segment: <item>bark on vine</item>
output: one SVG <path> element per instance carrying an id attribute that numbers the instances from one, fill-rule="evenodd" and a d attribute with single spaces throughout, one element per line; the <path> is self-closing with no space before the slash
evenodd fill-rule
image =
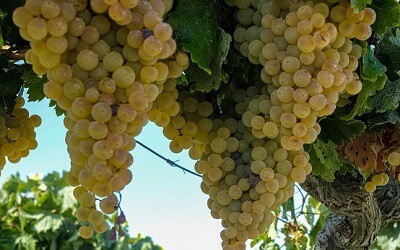
<path id="1" fill-rule="evenodd" d="M 329 208 L 332 213 L 328 218 L 324 227 L 318 235 L 315 249 L 319 250 L 344 249 L 348 250 L 367 249 L 373 243 L 381 228 L 392 222 L 400 220 L 400 183 L 392 178 L 386 186 L 380 187 L 372 194 L 367 193 L 363 187 L 363 179 L 361 175 L 356 172 L 352 174 L 342 175 L 337 175 L 334 182 L 330 183 L 311 175 L 302 186 L 311 196 L 323 203 Z"/>

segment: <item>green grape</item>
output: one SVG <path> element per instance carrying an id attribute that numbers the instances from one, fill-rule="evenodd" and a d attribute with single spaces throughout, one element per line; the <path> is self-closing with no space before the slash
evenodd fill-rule
<path id="1" fill-rule="evenodd" d="M 376 189 L 376 184 L 373 182 L 366 182 L 364 186 L 365 190 L 369 193 L 373 193 Z"/>
<path id="2" fill-rule="evenodd" d="M 90 213 L 90 209 L 84 206 L 80 206 L 76 211 L 76 214 L 75 214 L 79 222 L 80 221 L 87 221 Z"/>
<path id="3" fill-rule="evenodd" d="M 389 154 L 387 159 L 388 159 L 389 164 L 392 166 L 399 166 L 400 164 L 400 153 L 399 153 L 395 151 L 394 151 Z"/>
<path id="4" fill-rule="evenodd" d="M 100 201 L 99 205 L 102 212 L 107 214 L 111 214 L 115 213 L 117 208 L 118 200 L 115 194 L 112 194 L 108 196 Z"/>
<path id="5" fill-rule="evenodd" d="M 58 4 L 56 2 L 48 0 L 44 0 L 41 6 L 41 14 L 44 18 L 49 19 L 54 18 L 58 16 L 60 12 L 60 8 Z"/>
<path id="6" fill-rule="evenodd" d="M 95 197 L 92 193 L 88 192 L 84 192 L 80 194 L 78 200 L 82 206 L 88 207 L 89 208 L 94 206 L 95 204 Z"/>
<path id="7" fill-rule="evenodd" d="M 92 70 L 98 65 L 98 56 L 94 51 L 87 49 L 80 51 L 76 59 L 79 66 L 80 67 L 85 70 L 87 71 Z"/>
<path id="8" fill-rule="evenodd" d="M 91 211 L 88 217 L 88 221 L 94 226 L 98 226 L 104 222 L 104 214 L 101 212 L 96 210 L 92 210 L 94 211 Z"/>
<path id="9" fill-rule="evenodd" d="M 89 226 L 81 226 L 79 229 L 78 233 L 80 237 L 81 237 L 85 239 L 91 238 L 93 234 L 93 229 Z"/>
<path id="10" fill-rule="evenodd" d="M 33 19 L 33 15 L 31 14 L 27 8 L 23 7 L 19 7 L 15 9 L 12 16 L 14 24 L 19 27 L 22 28 L 24 28 L 28 26 L 29 21 Z"/>
<path id="11" fill-rule="evenodd" d="M 48 32 L 50 35 L 58 37 L 59 36 L 65 36 L 68 30 L 68 23 L 61 17 L 55 17 L 57 18 L 50 19 L 47 23 Z"/>

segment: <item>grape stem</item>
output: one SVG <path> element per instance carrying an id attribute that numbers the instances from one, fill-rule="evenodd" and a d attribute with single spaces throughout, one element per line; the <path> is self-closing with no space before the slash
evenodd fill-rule
<path id="1" fill-rule="evenodd" d="M 122 212 L 121 205 L 120 207 L 122 200 L 122 193 L 120 192 L 118 192 L 119 196 L 119 200 L 117 206 L 120 211 L 120 214 Z"/>
<path id="2" fill-rule="evenodd" d="M 181 166 L 175 162 L 161 155 L 152 149 L 145 145 L 139 141 L 136 140 L 137 145 L 138 144 L 155 155 L 167 162 L 167 163 L 173 167 L 176 167 L 180 169 L 185 173 L 187 172 L 193 175 L 200 177 L 202 177 L 201 175 L 194 172 L 182 166 Z"/>

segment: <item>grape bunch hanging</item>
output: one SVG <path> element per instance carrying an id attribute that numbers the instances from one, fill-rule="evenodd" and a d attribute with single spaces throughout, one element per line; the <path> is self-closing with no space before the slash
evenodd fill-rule
<path id="1" fill-rule="evenodd" d="M 162 16 L 172 7 L 160 0 L 141 1 L 135 0 L 60 1 L 50 0 L 27 0 L 24 6 L 16 9 L 12 18 L 19 28 L 21 36 L 30 42 L 31 48 L 26 54 L 26 61 L 32 65 L 35 72 L 40 75 L 47 74 L 48 81 L 43 88 L 45 95 L 56 102 L 59 107 L 67 112 L 63 123 L 67 129 L 66 140 L 71 161 L 71 168 L 66 177 L 68 184 L 75 187 L 74 195 L 81 205 L 76 214 L 78 220 L 87 223 L 79 229 L 79 234 L 85 238 L 91 237 L 94 231 L 101 233 L 108 229 L 103 214 L 114 214 L 119 208 L 119 200 L 115 193 L 121 191 L 132 179 L 132 174 L 129 168 L 133 162 L 133 156 L 129 153 L 135 146 L 134 138 L 148 122 L 148 112 L 156 105 L 163 108 L 161 114 L 162 124 L 168 123 L 171 116 L 175 115 L 180 111 L 173 98 L 165 99 L 164 86 L 171 86 L 187 67 L 189 62 L 187 55 L 176 51 L 176 44 L 172 36 L 173 31 L 170 25 L 163 22 Z M 122 233 L 117 224 L 112 230 Z"/>
<path id="2" fill-rule="evenodd" d="M 29 155 L 30 151 L 36 149 L 38 145 L 36 138 L 35 128 L 40 126 L 42 121 L 39 115 L 30 115 L 27 109 L 23 108 L 25 101 L 23 97 L 17 97 L 11 111 L 6 109 L 1 110 L 0 121 L 0 176 L 2 170 L 6 164 L 7 160 L 11 163 L 18 163 L 21 159 L 26 157 Z"/>

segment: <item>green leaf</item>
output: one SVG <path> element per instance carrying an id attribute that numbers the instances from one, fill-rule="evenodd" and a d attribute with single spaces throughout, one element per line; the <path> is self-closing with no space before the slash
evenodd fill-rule
<path id="1" fill-rule="evenodd" d="M 39 233 L 45 233 L 49 231 L 55 232 L 56 231 L 60 228 L 63 223 L 63 220 L 61 216 L 56 214 L 47 214 L 41 219 L 35 223 L 34 227 L 38 234 Z"/>
<path id="2" fill-rule="evenodd" d="M 338 146 L 342 146 L 345 142 L 350 141 L 354 138 L 360 134 L 365 130 L 366 126 L 363 122 L 356 120 L 350 120 L 346 121 L 339 118 L 331 117 L 325 118 L 327 119 L 322 119 L 319 123 L 321 127 L 321 133 L 319 137 L 322 141 L 327 142 L 331 141 Z"/>
<path id="3" fill-rule="evenodd" d="M 49 105 L 49 107 L 54 107 L 55 112 L 57 116 L 61 116 L 65 114 L 66 112 L 58 106 L 56 102 L 54 100 L 50 100 Z"/>
<path id="4" fill-rule="evenodd" d="M 226 58 L 230 47 L 230 44 L 232 40 L 231 36 L 221 29 L 218 29 L 218 33 L 217 37 L 218 45 L 214 50 L 214 56 L 212 57 L 211 68 L 211 75 L 207 74 L 204 70 L 200 68 L 195 64 L 191 64 L 189 68 L 185 72 L 188 82 L 193 84 L 190 87 L 191 91 L 209 92 L 213 90 L 218 90 L 221 84 L 227 82 L 229 77 L 222 69 L 222 65 L 226 62 Z"/>
<path id="5" fill-rule="evenodd" d="M 12 14 L 15 9 L 20 6 L 24 5 L 25 1 L 26 0 L 15 0 L 11 1 L 0 1 L 0 7 L 5 15 L 3 16 L 2 25 L 2 31 L 4 43 L 11 45 L 23 46 L 28 45 L 30 43 L 21 38 L 20 34 L 19 33 L 19 28 L 14 25 L 12 18 Z"/>
<path id="6" fill-rule="evenodd" d="M 400 100 L 400 80 L 399 78 L 396 82 L 392 82 L 388 81 L 383 89 L 375 94 L 372 99 L 373 106 L 374 110 L 378 113 L 383 113 L 389 110 L 394 110 L 398 108 Z"/>
<path id="7" fill-rule="evenodd" d="M 377 90 L 382 90 L 386 82 L 387 78 L 385 73 L 386 67 L 375 57 L 374 52 L 368 44 L 364 42 L 363 45 L 364 54 L 362 58 L 362 62 L 361 75 L 363 83 L 361 92 L 357 96 L 356 102 L 351 112 L 341 118 L 345 120 L 350 120 L 365 113 L 370 111 L 372 108 L 372 101 L 370 97 L 374 95 Z"/>
<path id="8" fill-rule="evenodd" d="M 309 234 L 309 238 L 308 245 L 309 247 L 306 249 L 312 249 L 315 247 L 315 243 L 318 235 L 321 230 L 323 229 L 325 224 L 326 218 L 324 218 L 320 216 L 320 217 L 312 228 Z"/>
<path id="9" fill-rule="evenodd" d="M 400 236 L 399 238 L 400 230 L 400 224 L 399 222 L 395 222 L 390 224 L 386 227 L 380 231 L 375 242 L 374 243 L 370 248 L 372 250 L 396 250 L 400 249 Z"/>
<path id="10" fill-rule="evenodd" d="M 271 225 L 271 226 L 267 228 L 266 232 L 260 235 L 253 240 L 252 241 L 250 245 L 252 246 L 250 247 L 254 247 L 259 244 L 260 244 L 259 248 L 257 249 L 264 250 L 262 249 L 269 250 L 279 250 L 280 248 L 280 246 L 276 243 L 276 239 L 280 238 L 279 237 L 273 225 Z"/>
<path id="11" fill-rule="evenodd" d="M 213 73 L 212 72 L 210 65 L 216 45 L 215 41 L 216 41 L 218 27 L 219 23 L 218 2 L 214 0 L 180 0 L 176 2 L 176 9 L 169 16 L 168 23 L 172 26 L 176 33 L 176 40 L 178 44 L 183 45 L 184 50 L 190 52 L 191 58 L 192 61 L 198 64 L 198 66 L 209 74 Z"/>
<path id="12" fill-rule="evenodd" d="M 35 250 L 36 249 L 36 245 L 37 241 L 33 236 L 34 235 L 22 235 L 17 238 L 16 237 L 15 244 L 21 247 L 17 249 L 31 250 Z"/>
<path id="13" fill-rule="evenodd" d="M 356 12 L 359 12 L 363 10 L 367 7 L 367 5 L 372 3 L 372 0 L 351 0 L 351 3 L 352 9 L 353 7 Z"/>
<path id="14" fill-rule="evenodd" d="M 326 143 L 319 139 L 318 139 L 311 145 L 307 145 L 307 151 L 310 156 L 310 161 L 309 161 L 313 168 L 312 173 L 319 176 L 323 179 L 329 182 L 333 181 L 335 177 L 335 172 L 339 170 L 342 165 L 341 161 L 339 159 L 339 155 L 336 149 L 337 145 L 330 141 Z"/>
<path id="15" fill-rule="evenodd" d="M 307 249 L 307 245 L 308 241 L 309 241 L 307 236 L 305 235 L 304 234 L 301 238 L 296 241 L 296 249 L 300 250 Z"/>
<path id="16" fill-rule="evenodd" d="M 395 110 L 391 110 L 393 111 L 388 111 L 384 113 L 380 114 L 372 114 L 368 116 L 367 115 L 366 121 L 367 119 L 367 125 L 369 128 L 373 128 L 375 127 L 384 125 L 390 123 L 388 124 L 393 124 L 400 123 L 400 114 Z"/>
<path id="17" fill-rule="evenodd" d="M 344 175 L 348 173 L 354 172 L 354 171 L 357 167 L 352 164 L 348 159 L 341 155 L 339 155 L 339 158 L 342 163 L 343 164 L 338 172 L 342 175 Z"/>
<path id="18" fill-rule="evenodd" d="M 376 92 L 376 90 L 382 90 L 386 82 L 387 78 L 386 74 L 381 75 L 383 76 L 378 76 L 378 78 L 375 83 L 367 80 L 363 80 L 363 85 L 362 89 L 358 95 L 356 101 L 355 105 L 350 113 L 341 118 L 345 120 L 350 120 L 354 118 L 354 117 L 358 115 L 359 116 L 371 110 L 372 108 L 372 101 L 370 97 L 374 95 Z"/>
<path id="19" fill-rule="evenodd" d="M 43 91 L 43 86 L 47 81 L 47 77 L 45 76 L 39 76 L 35 73 L 33 71 L 31 66 L 29 65 L 25 65 L 22 78 L 25 82 L 25 87 L 28 88 L 27 95 L 28 93 L 28 101 L 34 102 L 35 101 L 40 101 L 44 99 L 45 95 Z"/>
<path id="20" fill-rule="evenodd" d="M 372 3 L 371 7 L 375 10 L 377 17 L 375 22 L 372 26 L 373 30 L 380 35 L 384 35 L 386 32 L 388 28 L 393 27 L 400 25 L 400 6 L 397 0 L 374 0 Z"/>
<path id="21" fill-rule="evenodd" d="M 294 241 L 288 237 L 286 237 L 285 240 L 285 245 L 284 243 L 285 249 L 297 250 L 295 243 L 295 241 Z"/>
<path id="22" fill-rule="evenodd" d="M 58 192 L 58 196 L 60 196 L 62 204 L 61 203 L 62 211 L 60 212 L 64 212 L 66 211 L 73 208 L 77 203 L 76 204 L 76 199 L 74 198 L 73 193 L 74 188 L 72 187 L 64 187 Z"/>
<path id="23" fill-rule="evenodd" d="M 389 72 L 392 76 L 397 78 L 398 76 L 399 75 L 395 72 L 400 70 L 400 33 L 397 29 L 392 29 L 391 31 L 386 33 L 383 39 L 379 42 L 377 46 L 378 46 L 376 50 L 380 59 L 388 69 L 388 74 Z"/>
<path id="24" fill-rule="evenodd" d="M 4 44 L 4 41 L 2 33 L 2 28 L 0 25 L 0 48 L 2 48 Z"/>
<path id="25" fill-rule="evenodd" d="M 133 242 L 131 250 L 162 250 L 162 248 L 154 243 L 152 239 L 153 238 L 151 238 L 147 236 L 144 238 L 142 238 L 139 234 L 137 239 L 133 239 L 137 242 Z"/>
<path id="26" fill-rule="evenodd" d="M 319 232 L 323 229 L 326 220 L 330 213 L 330 212 L 325 205 L 317 201 L 311 197 L 307 200 L 309 200 L 310 207 L 312 207 L 314 213 L 319 214 L 319 217 L 317 221 L 312 227 L 310 230 L 309 236 L 308 247 L 307 249 L 312 249 L 315 247 L 315 243 Z"/>
<path id="27" fill-rule="evenodd" d="M 289 213 L 291 217 L 292 221 L 293 219 L 296 224 L 296 219 L 295 206 L 294 199 L 295 198 L 291 197 L 286 202 L 282 204 L 283 213 L 284 213 L 286 217 L 284 218 L 288 219 L 287 218 L 286 214 Z"/>
<path id="28" fill-rule="evenodd" d="M 21 81 L 22 74 L 18 69 L 14 68 L 9 68 L 5 70 L 1 69 L 0 70 L 0 80 L 1 78 L 0 85 L 0 96 L 13 96 L 15 97 L 20 91 L 22 84 L 22 79 Z"/>
<path id="29" fill-rule="evenodd" d="M 305 207 L 305 218 L 307 223 L 311 226 L 313 226 L 315 221 L 315 215 L 313 209 L 313 207 L 309 201 L 307 201 Z"/>
<path id="30" fill-rule="evenodd" d="M 377 81 L 378 77 L 383 75 L 386 71 L 386 67 L 375 57 L 374 52 L 374 51 L 368 44 L 364 43 L 364 53 L 362 57 L 362 70 L 361 75 L 363 80 L 367 80 L 373 82 Z"/>

